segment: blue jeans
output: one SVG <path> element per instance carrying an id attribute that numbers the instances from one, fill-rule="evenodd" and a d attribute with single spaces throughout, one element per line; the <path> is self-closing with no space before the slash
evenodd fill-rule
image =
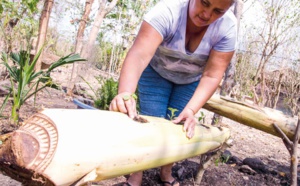
<path id="1" fill-rule="evenodd" d="M 177 109 L 174 116 L 177 117 L 181 112 L 189 101 L 193 95 L 199 83 L 199 81 L 188 84 L 176 84 L 162 77 L 149 65 L 144 71 L 138 83 L 138 92 L 140 108 L 140 114 L 145 115 L 160 117 L 167 118 L 165 119 L 170 119 L 169 116 L 171 116 L 171 111 L 167 108 Z"/>

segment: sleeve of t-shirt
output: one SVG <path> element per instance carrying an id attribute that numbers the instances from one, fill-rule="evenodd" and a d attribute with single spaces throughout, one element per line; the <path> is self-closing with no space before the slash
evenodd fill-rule
<path id="1" fill-rule="evenodd" d="M 219 28 L 221 33 L 220 34 L 220 38 L 219 40 L 213 47 L 214 50 L 222 52 L 228 52 L 233 51 L 236 49 L 237 45 L 237 30 L 236 19 L 235 19 L 228 21 L 228 20 L 223 24 L 222 24 L 221 28 Z"/>
<path id="2" fill-rule="evenodd" d="M 165 1 L 163 0 L 159 2 L 144 16 L 144 21 L 145 21 L 150 24 L 153 28 L 157 30 L 161 36 L 162 36 L 163 40 L 167 38 L 170 32 L 171 32 L 173 19 L 171 7 L 169 5 L 169 1 Z"/>

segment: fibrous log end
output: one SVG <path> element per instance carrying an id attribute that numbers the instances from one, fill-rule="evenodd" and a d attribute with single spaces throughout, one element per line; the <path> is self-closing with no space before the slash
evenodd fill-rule
<path id="1" fill-rule="evenodd" d="M 26 185 L 40 185 L 51 186 L 55 184 L 46 177 L 43 173 L 51 161 L 55 151 L 57 145 L 58 139 L 58 135 L 55 124 L 48 118 L 42 114 L 36 114 L 27 120 L 19 129 L 12 133 L 12 135 L 1 145 L 0 154 L 0 169 L 6 173 L 10 177 L 21 182 Z"/>

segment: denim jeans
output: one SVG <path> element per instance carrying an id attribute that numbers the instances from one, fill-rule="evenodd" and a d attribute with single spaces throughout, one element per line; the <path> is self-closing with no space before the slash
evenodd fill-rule
<path id="1" fill-rule="evenodd" d="M 199 81 L 187 84 L 176 84 L 162 77 L 149 65 L 144 71 L 138 83 L 138 92 L 140 108 L 140 114 L 145 115 L 151 116 L 162 117 L 170 120 L 169 116 L 171 116 L 171 111 L 167 108 L 177 109 L 174 116 L 177 117 L 181 112 L 189 101 L 193 95 L 199 83 Z"/>

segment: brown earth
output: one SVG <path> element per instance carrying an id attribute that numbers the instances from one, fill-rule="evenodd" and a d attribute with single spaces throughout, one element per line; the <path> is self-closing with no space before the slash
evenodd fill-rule
<path id="1" fill-rule="evenodd" d="M 213 164 L 205 171 L 204 176 L 200 185 L 203 186 L 230 186 L 234 185 L 261 186 L 268 185 L 272 186 L 277 185 L 290 185 L 289 161 L 290 157 L 288 152 L 281 139 L 277 137 L 268 134 L 238 123 L 224 117 L 222 124 L 231 129 L 233 142 L 233 146 L 226 150 L 225 155 L 231 155 L 226 163 Z M 29 100 L 21 109 L 20 114 L 22 120 L 24 120 L 42 108 L 76 108 L 77 106 L 65 95 L 63 91 L 53 90 L 49 90 L 38 93 L 36 105 L 33 104 L 33 99 Z M 173 176 L 180 181 L 181 185 L 191 186 L 196 185 L 195 178 L 199 168 L 200 156 L 188 159 L 176 163 L 173 168 Z M 159 167 L 144 171 L 143 181 L 142 186 L 152 186 L 159 185 Z M 119 186 L 126 181 L 127 175 L 95 183 L 92 185 L 115 186 Z M 59 83 L 66 86 L 68 68 L 63 68 L 53 73 L 53 75 Z M 8 177 L 3 172 L 0 175 L 0 185 L 7 186 L 21 186 L 21 183 Z M 7 118 L 1 118 L 0 121 L 1 134 L 15 130 L 16 126 L 10 126 Z M 213 113 L 205 110 L 201 110 L 206 114 L 206 123 L 210 123 L 210 119 Z M 10 104 L 4 111 L 3 115 L 9 116 Z M 4 98 L 0 96 L 0 104 Z M 101 74 L 96 70 L 94 74 Z"/>

